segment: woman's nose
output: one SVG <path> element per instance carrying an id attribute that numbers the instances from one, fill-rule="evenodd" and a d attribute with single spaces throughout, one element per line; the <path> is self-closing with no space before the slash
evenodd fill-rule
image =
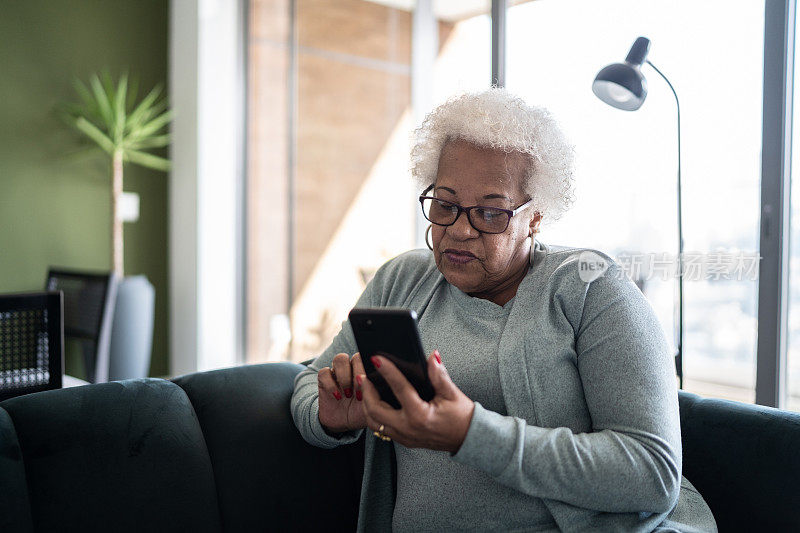
<path id="1" fill-rule="evenodd" d="M 462 211 L 459 215 L 456 220 L 448 229 L 454 237 L 464 239 L 478 237 L 480 234 L 470 223 L 468 219 L 467 213 Z"/>

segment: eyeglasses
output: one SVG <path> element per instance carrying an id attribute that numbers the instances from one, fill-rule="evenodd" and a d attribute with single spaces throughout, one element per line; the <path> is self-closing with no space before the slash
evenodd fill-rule
<path id="1" fill-rule="evenodd" d="M 449 226 L 454 224 L 462 212 L 466 213 L 468 221 L 473 228 L 482 233 L 493 234 L 503 233 L 509 225 L 511 217 L 530 206 L 533 200 L 529 200 L 513 210 L 477 205 L 464 208 L 456 203 L 425 195 L 435 186 L 430 185 L 419 198 L 425 218 L 434 224 L 441 226 Z"/>

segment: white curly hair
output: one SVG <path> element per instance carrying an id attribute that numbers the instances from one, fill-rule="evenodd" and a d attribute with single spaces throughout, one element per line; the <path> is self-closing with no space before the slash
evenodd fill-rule
<path id="1" fill-rule="evenodd" d="M 502 150 L 507 153 L 518 152 L 529 155 L 531 161 L 525 177 L 524 190 L 534 201 L 534 209 L 543 215 L 542 224 L 551 223 L 559 219 L 574 203 L 574 171 L 575 152 L 573 144 L 568 140 L 555 119 L 545 107 L 528 105 L 524 100 L 502 88 L 493 87 L 484 91 L 461 94 L 453 97 L 430 112 L 414 133 L 414 140 L 411 152 L 411 174 L 420 192 L 435 182 L 441 151 L 448 140 L 461 139 L 479 146 Z"/>

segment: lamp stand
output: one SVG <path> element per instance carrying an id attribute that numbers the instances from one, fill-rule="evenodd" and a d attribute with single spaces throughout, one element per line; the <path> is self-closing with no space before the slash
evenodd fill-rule
<path id="1" fill-rule="evenodd" d="M 671 90 L 675 98 L 677 111 L 677 145 L 678 159 L 677 182 L 677 208 L 678 230 L 678 306 L 677 337 L 675 340 L 676 349 L 675 358 L 676 372 L 679 380 L 679 388 L 683 389 L 683 361 L 682 356 L 684 321 L 683 272 L 683 244 L 682 221 L 681 186 L 681 141 L 680 108 L 679 100 L 676 91 L 666 76 L 650 61 L 646 59 L 646 63 L 650 65 L 666 82 Z"/>

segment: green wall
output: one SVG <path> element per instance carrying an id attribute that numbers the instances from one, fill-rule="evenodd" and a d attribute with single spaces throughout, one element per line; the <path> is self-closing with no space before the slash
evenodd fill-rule
<path id="1" fill-rule="evenodd" d="M 0 293 L 43 289 L 48 265 L 95 270 L 110 270 L 110 165 L 102 155 L 77 160 L 64 155 L 78 146 L 78 134 L 68 129 L 53 113 L 57 101 L 77 99 L 70 81 L 75 75 L 86 81 L 91 73 L 107 66 L 115 78 L 125 69 L 140 78 L 140 92 L 167 81 L 167 58 L 168 0 L 0 0 Z M 151 376 L 168 375 L 167 174 L 125 165 L 125 190 L 140 194 L 140 221 L 125 224 L 125 275 L 145 274 L 157 290 Z M 68 353 L 66 373 L 79 374 L 75 357 Z"/>

